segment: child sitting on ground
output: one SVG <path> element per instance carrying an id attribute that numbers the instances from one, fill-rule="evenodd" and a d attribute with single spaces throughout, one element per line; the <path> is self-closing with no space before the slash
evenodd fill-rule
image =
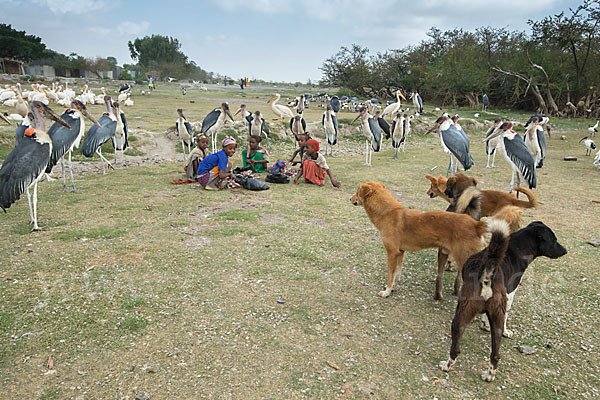
<path id="1" fill-rule="evenodd" d="M 300 176 L 304 176 L 304 182 L 320 185 L 323 185 L 325 176 L 329 175 L 331 182 L 334 187 L 341 187 L 341 183 L 335 180 L 331 172 L 323 155 L 319 153 L 320 147 L 318 142 L 314 139 L 309 139 L 306 143 L 304 155 L 302 159 L 302 167 L 299 173 L 296 177 L 294 183 L 298 185 Z"/>
<path id="2" fill-rule="evenodd" d="M 222 140 L 222 150 L 209 155 L 202 160 L 198 166 L 197 173 L 197 181 L 207 190 L 216 190 L 223 189 L 223 184 L 228 177 L 234 178 L 231 172 L 232 162 L 228 159 L 234 155 L 237 147 L 237 142 L 233 137 L 229 136 Z"/>
<path id="3" fill-rule="evenodd" d="M 255 135 L 251 135 L 249 141 L 249 148 L 242 150 L 242 158 L 244 167 L 250 166 L 252 171 L 258 173 L 267 171 L 267 165 L 269 160 L 268 153 L 264 148 L 260 146 L 262 140 L 261 136 Z"/>
<path id="4" fill-rule="evenodd" d="M 184 170 L 188 179 L 195 179 L 196 172 L 201 161 L 208 155 L 208 151 L 206 150 L 208 146 L 208 140 L 207 136 L 203 134 L 196 137 L 195 141 L 197 146 L 190 152 Z"/>
<path id="5" fill-rule="evenodd" d="M 304 155 L 306 144 L 306 142 L 310 139 L 311 139 L 310 135 L 307 133 L 302 134 L 298 135 L 298 140 L 299 148 L 294 152 L 292 156 L 288 162 L 289 165 L 296 165 L 302 163 L 302 158 Z M 294 161 L 295 157 L 299 154 L 300 154 L 300 161 Z"/>

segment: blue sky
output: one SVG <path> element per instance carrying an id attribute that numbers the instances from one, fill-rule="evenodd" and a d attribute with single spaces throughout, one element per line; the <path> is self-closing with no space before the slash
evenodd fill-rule
<path id="1" fill-rule="evenodd" d="M 111 0 L 0 0 L 0 22 L 11 24 L 15 28 L 41 37 L 47 47 L 65 54 L 75 52 L 86 57 L 115 56 L 120 64 L 131 62 L 126 42 L 145 35 L 160 34 L 178 38 L 186 55 L 204 69 L 237 78 L 244 76 L 276 81 L 313 81 L 321 78 L 320 66 L 324 60 L 337 52 L 341 46 L 350 46 L 353 42 L 367 47 L 374 53 L 418 43 L 426 38 L 426 32 L 433 26 L 443 30 L 457 28 L 469 30 L 482 26 L 502 27 L 529 32 L 527 22 L 576 7 L 581 2 L 561 0 L 456 0 L 452 1 L 432 0 L 403 1 L 381 0 L 376 2 L 364 0 L 222 0 L 191 1 L 185 0 L 167 2 Z"/>

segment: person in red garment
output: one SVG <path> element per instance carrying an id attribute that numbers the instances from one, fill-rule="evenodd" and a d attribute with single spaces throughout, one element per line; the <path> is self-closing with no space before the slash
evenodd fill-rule
<path id="1" fill-rule="evenodd" d="M 323 155 L 319 153 L 320 147 L 318 141 L 314 139 L 311 139 L 306 142 L 305 151 L 302 161 L 302 168 L 296 177 L 294 183 L 299 184 L 299 178 L 303 175 L 305 183 L 320 185 L 324 185 L 324 180 L 327 175 L 330 177 L 331 182 L 334 187 L 341 187 L 341 183 L 335 180 L 327 163 Z"/>

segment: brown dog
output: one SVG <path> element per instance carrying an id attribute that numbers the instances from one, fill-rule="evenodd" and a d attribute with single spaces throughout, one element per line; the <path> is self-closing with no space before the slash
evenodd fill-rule
<path id="1" fill-rule="evenodd" d="M 487 232 L 487 226 L 486 222 L 476 221 L 467 215 L 440 211 L 422 212 L 406 208 L 392 196 L 382 183 L 374 182 L 369 182 L 360 185 L 356 193 L 351 200 L 354 205 L 362 205 L 371 221 L 379 231 L 386 251 L 388 268 L 387 283 L 385 290 L 378 292 L 380 296 L 387 297 L 395 290 L 401 269 L 405 251 L 415 251 L 428 248 L 444 248 L 449 252 L 438 252 L 438 269 L 434 299 L 438 300 L 442 298 L 441 289 L 443 270 L 448 258 L 448 253 L 453 257 L 459 267 L 454 286 L 455 294 L 459 292 L 462 276 L 462 266 L 469 257 L 483 248 L 482 237 Z"/>
<path id="2" fill-rule="evenodd" d="M 519 200 L 512 194 L 504 192 L 492 190 L 482 190 L 481 207 L 481 217 L 493 216 L 493 217 L 505 220 L 509 225 L 511 232 L 520 229 L 523 212 L 519 208 L 535 208 L 538 204 L 536 197 L 531 190 L 523 187 L 519 187 L 514 190 L 524 193 L 528 197 L 528 201 Z M 475 178 L 464 174 L 457 174 L 448 179 L 440 175 L 437 179 L 429 174 L 425 176 L 431 183 L 430 187 L 427 191 L 427 195 L 431 198 L 440 196 L 451 204 L 454 200 L 447 195 L 448 186 L 448 182 L 451 182 L 451 186 L 450 191 L 458 194 L 467 187 L 474 186 L 478 183 Z"/>

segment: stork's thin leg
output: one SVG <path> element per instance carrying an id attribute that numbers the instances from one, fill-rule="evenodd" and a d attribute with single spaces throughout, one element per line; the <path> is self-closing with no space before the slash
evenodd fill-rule
<path id="1" fill-rule="evenodd" d="M 125 166 L 125 160 L 124 155 L 125 149 L 122 149 L 121 151 L 122 161 L 121 165 L 124 166 Z"/>
<path id="2" fill-rule="evenodd" d="M 40 229 L 37 222 L 37 179 L 34 184 L 33 197 L 33 211 L 34 225 L 32 229 L 32 231 L 36 231 L 40 230 Z"/>
<path id="3" fill-rule="evenodd" d="M 447 176 L 446 174 L 447 179 L 449 177 L 452 165 L 452 156 L 450 156 L 450 159 L 447 171 Z"/>
<path id="4" fill-rule="evenodd" d="M 491 168 L 490 163 L 490 159 L 491 155 L 492 154 L 488 153 L 487 158 L 487 163 L 486 168 Z"/>
<path id="5" fill-rule="evenodd" d="M 182 139 L 181 143 L 182 147 L 182 152 L 185 156 L 185 151 L 184 142 Z"/>
<path id="6" fill-rule="evenodd" d="M 54 181 L 56 179 L 52 178 L 51 177 L 51 176 L 47 173 L 45 173 L 45 177 L 48 182 Z"/>
<path id="7" fill-rule="evenodd" d="M 369 166 L 373 165 L 372 164 L 372 156 L 373 152 L 370 146 L 369 148 Z"/>
<path id="8" fill-rule="evenodd" d="M 72 151 L 69 151 L 68 156 L 68 165 L 70 176 L 72 187 L 71 192 L 77 192 L 76 188 L 75 190 L 74 179 L 73 175 L 71 158 Z"/>
<path id="9" fill-rule="evenodd" d="M 513 166 L 512 170 L 512 174 L 511 178 L 509 194 L 513 192 L 515 176 L 515 170 Z"/>
<path id="10" fill-rule="evenodd" d="M 516 173 L 517 183 L 517 187 L 519 187 L 521 183 L 520 177 L 520 173 L 518 172 Z M 518 190 L 516 194 L 517 198 L 519 197 L 519 193 Z"/>
<path id="11" fill-rule="evenodd" d="M 394 159 L 396 160 L 398 159 L 398 155 L 399 147 L 397 147 L 395 148 L 395 152 Z"/>
<path id="12" fill-rule="evenodd" d="M 403 145 L 402 151 L 403 153 L 405 152 L 405 148 L 407 139 L 408 138 L 404 137 L 402 145 Z"/>
<path id="13" fill-rule="evenodd" d="M 33 224 L 34 222 L 33 210 L 32 207 L 30 190 L 30 186 L 28 186 L 26 191 L 28 202 L 29 209 L 30 215 L 30 224 Z"/>
<path id="14" fill-rule="evenodd" d="M 64 153 L 61 157 L 61 166 L 63 181 L 63 192 L 66 192 L 66 177 L 65 172 L 64 157 Z"/>

